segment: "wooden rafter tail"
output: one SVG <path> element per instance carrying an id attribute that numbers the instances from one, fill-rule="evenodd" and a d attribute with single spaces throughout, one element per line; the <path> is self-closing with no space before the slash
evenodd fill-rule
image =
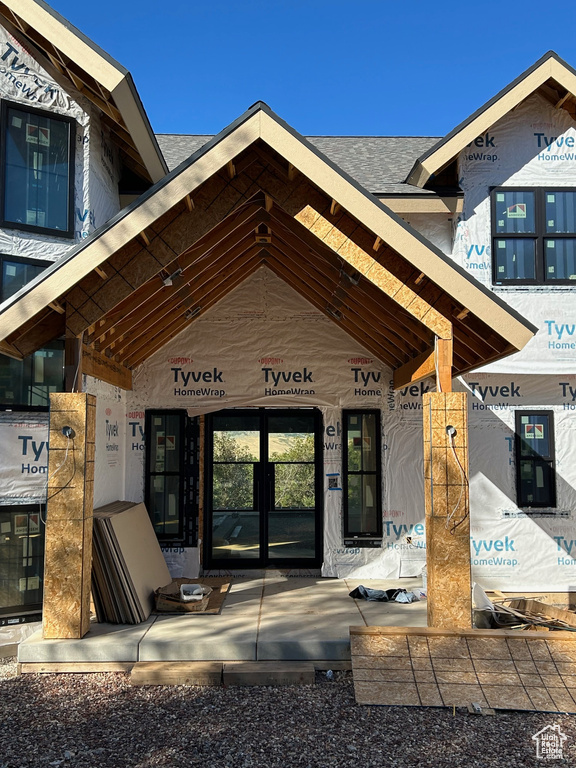
<path id="1" fill-rule="evenodd" d="M 340 209 L 340 205 L 336 200 L 332 199 L 331 201 L 330 208 L 330 213 L 332 216 L 336 216 Z"/>
<path id="2" fill-rule="evenodd" d="M 184 199 L 188 212 L 192 212 L 194 208 L 195 207 L 194 202 L 190 194 L 187 194 Z"/>
<path id="3" fill-rule="evenodd" d="M 105 280 L 106 279 L 108 278 L 108 274 L 106 272 L 102 267 L 98 266 L 97 266 L 93 268 L 95 269 L 94 270 L 98 275 L 98 276 Z"/>
<path id="4" fill-rule="evenodd" d="M 58 301 L 54 301 L 49 303 L 48 306 L 53 310 L 59 314 L 65 314 L 66 310 L 64 306 L 60 303 Z"/>
<path id="5" fill-rule="evenodd" d="M 373 245 L 373 249 L 376 253 L 379 250 L 382 244 L 382 240 L 378 235 L 375 240 Z"/>
<path id="6" fill-rule="evenodd" d="M 145 230 L 141 231 L 138 236 L 140 240 L 141 240 L 145 247 L 150 247 L 150 243 L 151 241 L 147 234 Z"/>

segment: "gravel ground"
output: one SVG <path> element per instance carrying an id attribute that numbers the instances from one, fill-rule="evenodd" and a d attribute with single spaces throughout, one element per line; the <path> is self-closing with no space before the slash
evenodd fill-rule
<path id="1" fill-rule="evenodd" d="M 335 672 L 333 682 L 318 672 L 316 685 L 286 688 L 131 687 L 126 674 L 106 673 L 87 675 L 16 675 L 15 659 L 0 661 L 0 768 L 59 766 L 66 768 L 110 768 L 166 766 L 201 766 L 209 768 L 372 768 L 376 766 L 435 768 L 521 768 L 576 765 L 576 716 L 546 714 L 504 713 L 484 717 L 471 715 L 465 710 L 426 709 L 356 706 L 350 673 Z M 547 725 L 558 723 L 566 736 L 562 760 L 538 761 L 532 735 Z"/>

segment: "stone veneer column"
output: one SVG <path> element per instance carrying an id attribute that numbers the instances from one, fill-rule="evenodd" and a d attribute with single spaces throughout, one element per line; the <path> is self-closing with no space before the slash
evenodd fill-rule
<path id="1" fill-rule="evenodd" d="M 96 416 L 96 397 L 83 393 L 52 393 L 50 397 L 50 415 L 48 483 L 43 616 L 43 638 L 82 638 L 89 629 L 92 547 L 94 460 Z M 75 434 L 68 440 L 63 433 L 64 427 L 70 427 Z"/>
<path id="2" fill-rule="evenodd" d="M 467 481 L 463 485 L 462 474 L 454 455 L 446 428 L 451 425 L 456 431 L 452 445 L 467 479 L 468 477 L 468 433 L 466 393 L 445 392 L 423 394 L 424 462 L 427 559 L 427 602 L 428 626 L 442 628 L 472 628 L 469 498 Z"/>

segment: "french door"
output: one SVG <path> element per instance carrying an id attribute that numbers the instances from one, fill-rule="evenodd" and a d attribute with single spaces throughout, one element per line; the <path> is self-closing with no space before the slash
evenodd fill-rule
<path id="1" fill-rule="evenodd" d="M 309 409 L 274 409 L 224 410 L 207 416 L 206 444 L 206 494 L 205 565 L 210 568 L 283 567 L 319 567 L 322 559 L 322 424 L 320 411 Z"/>

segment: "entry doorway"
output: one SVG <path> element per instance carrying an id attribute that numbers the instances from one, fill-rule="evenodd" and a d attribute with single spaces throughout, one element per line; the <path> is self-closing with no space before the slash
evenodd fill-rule
<path id="1" fill-rule="evenodd" d="M 323 499 L 322 468 L 322 417 L 318 409 L 230 409 L 211 414 L 206 418 L 205 568 L 261 568 L 265 567 L 290 568 L 318 568 L 322 560 L 322 521 Z"/>

